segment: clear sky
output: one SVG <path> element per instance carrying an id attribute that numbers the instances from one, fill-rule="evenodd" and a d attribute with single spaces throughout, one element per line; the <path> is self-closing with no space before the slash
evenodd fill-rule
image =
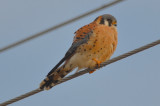
<path id="1" fill-rule="evenodd" d="M 154 41 L 160 39 L 160 27 L 159 29 L 160 21 L 160 0 L 127 0 L 111 7 L 100 11 L 93 14 L 45 35 L 9 50 L 2 53 L 0 53 L 0 103 L 20 95 L 37 88 L 46 75 L 63 56 L 70 46 L 72 42 L 75 31 L 81 27 L 93 21 L 98 16 L 104 14 L 111 14 L 117 18 L 118 22 L 118 46 L 116 51 L 112 57 L 114 57 Z M 17 102 L 12 104 L 11 106 L 160 106 L 160 51 L 160 45 L 159 45 L 109 65 L 91 74 L 86 74 L 77 78 L 57 86 L 50 90 L 42 92 Z M 29 36 L 72 18 L 111 1 L 112 0 L 0 0 L 0 48 Z"/>

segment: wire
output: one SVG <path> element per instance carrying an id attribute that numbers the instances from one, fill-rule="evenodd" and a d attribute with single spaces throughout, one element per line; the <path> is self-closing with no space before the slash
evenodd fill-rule
<path id="1" fill-rule="evenodd" d="M 159 44 L 160 44 L 160 39 L 156 41 L 149 44 L 145 45 L 141 47 L 126 53 L 114 58 L 107 61 L 103 63 L 101 63 L 100 67 L 103 67 L 107 65 L 122 59 L 137 53 L 150 48 Z M 40 92 L 42 91 L 44 90 L 42 90 L 38 88 L 39 89 L 36 89 L 32 91 L 22 95 L 14 98 L 5 102 L 4 101 L 1 105 L 0 103 L 0 106 L 5 106 L 9 104 L 13 103 L 25 98 Z M 79 72 L 64 78 L 60 81 L 57 83 L 57 85 L 72 79 L 87 73 L 91 70 L 94 70 L 92 69 L 87 69 L 83 70 Z M 97 67 L 93 68 L 95 69 L 99 68 Z"/>
<path id="2" fill-rule="evenodd" d="M 59 28 L 63 26 L 73 22 L 82 18 L 89 15 L 101 10 L 116 4 L 125 0 L 116 0 L 114 1 L 113 1 L 109 3 L 99 7 L 83 14 L 69 20 L 61 23 L 57 25 L 47 29 L 36 34 L 32 35 L 29 37 L 23 39 L 7 46 L 0 49 L 0 53 L 12 48 L 24 43 L 31 40 L 43 35 Z"/>

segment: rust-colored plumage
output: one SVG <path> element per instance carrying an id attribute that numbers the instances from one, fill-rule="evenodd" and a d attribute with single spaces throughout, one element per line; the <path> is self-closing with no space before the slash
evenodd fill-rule
<path id="1" fill-rule="evenodd" d="M 77 72 L 78 71 L 85 68 L 92 68 L 107 60 L 111 57 L 115 50 L 117 45 L 117 31 L 116 27 L 117 23 L 116 19 L 112 16 L 108 14 L 106 14 L 96 18 L 93 22 L 89 24 L 84 26 L 75 32 L 74 40 L 73 41 L 72 45 L 69 49 L 64 57 L 48 74 L 46 78 L 41 82 L 40 87 L 42 89 L 47 89 L 47 90 L 51 88 L 66 75 L 70 72 L 76 68 L 78 68 Z M 64 62 L 64 63 L 62 66 L 61 64 Z"/>

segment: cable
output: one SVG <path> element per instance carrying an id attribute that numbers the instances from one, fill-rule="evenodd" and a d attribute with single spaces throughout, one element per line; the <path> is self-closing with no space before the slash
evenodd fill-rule
<path id="1" fill-rule="evenodd" d="M 125 0 L 116 0 L 114 1 L 113 1 L 109 3 L 99 7 L 83 14 L 69 20 L 61 23 L 57 25 L 47 29 L 36 34 L 32 35 L 29 37 L 23 39 L 7 46 L 0 49 L 0 53 L 12 48 L 17 46 L 21 44 L 36 38 L 50 32 L 51 31 L 55 30 L 63 26 L 73 22 L 77 20 L 79 20 L 79 19 L 94 13 L 103 9 L 109 7 Z"/>
<path id="2" fill-rule="evenodd" d="M 101 63 L 100 67 L 103 67 L 107 65 L 122 59 L 137 53 L 150 48 L 159 44 L 160 44 L 160 39 L 156 41 L 141 47 L 126 53 L 114 58 L 107 61 L 103 63 Z M 0 106 L 5 106 L 9 104 L 13 103 L 25 98 L 40 92 L 42 91 L 44 90 L 42 90 L 38 88 L 39 89 L 36 89 L 32 91 L 17 97 L 2 103 L 1 105 L 0 103 Z M 83 70 L 79 72 L 64 78 L 62 80 L 57 83 L 57 85 L 72 79 L 87 73 L 91 70 L 94 70 L 92 69 L 87 69 Z M 99 68 L 97 67 L 93 68 L 95 69 Z"/>

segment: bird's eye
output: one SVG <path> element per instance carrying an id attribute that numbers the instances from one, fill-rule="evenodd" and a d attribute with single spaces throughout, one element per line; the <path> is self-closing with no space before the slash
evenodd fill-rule
<path id="1" fill-rule="evenodd" d="M 113 21 L 111 19 L 107 19 L 107 21 Z"/>

